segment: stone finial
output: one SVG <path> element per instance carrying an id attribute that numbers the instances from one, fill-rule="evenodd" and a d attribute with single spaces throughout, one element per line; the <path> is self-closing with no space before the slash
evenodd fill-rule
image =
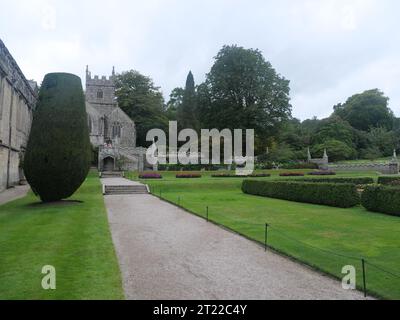
<path id="1" fill-rule="evenodd" d="M 307 157 L 308 161 L 311 161 L 312 159 L 310 149 L 308 146 L 307 151 Z"/>
<path id="2" fill-rule="evenodd" d="M 396 154 L 396 149 L 394 149 L 392 160 L 391 162 L 395 162 L 398 163 L 397 152 Z"/>
<path id="3" fill-rule="evenodd" d="M 86 67 L 86 78 L 90 78 L 89 79 L 91 78 L 91 74 L 89 70 L 88 65 Z"/>
<path id="4" fill-rule="evenodd" d="M 327 151 L 328 150 L 324 149 L 324 153 L 323 158 L 326 159 L 328 158 Z"/>

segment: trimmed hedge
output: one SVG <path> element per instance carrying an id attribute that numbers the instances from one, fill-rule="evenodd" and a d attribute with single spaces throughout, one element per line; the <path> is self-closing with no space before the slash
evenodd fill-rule
<path id="1" fill-rule="evenodd" d="M 333 178 L 311 178 L 297 179 L 294 181 L 304 182 L 325 183 L 337 183 L 335 184 L 341 183 L 359 185 L 373 184 L 375 179 L 367 177 L 354 178 L 337 177 Z"/>
<path id="2" fill-rule="evenodd" d="M 353 184 L 317 183 L 298 182 L 288 181 L 266 181 L 244 180 L 242 184 L 242 190 L 244 193 L 261 196 L 287 200 L 292 201 L 332 206 L 346 208 L 355 206 L 360 203 L 360 198 L 355 185 Z"/>
<path id="3" fill-rule="evenodd" d="M 89 171 L 92 156 L 84 94 L 82 87 L 81 80 L 78 76 L 66 73 L 50 73 L 45 76 L 39 92 L 39 97 L 33 117 L 32 127 L 24 159 L 24 172 L 33 192 L 44 202 L 50 202 L 68 198 L 79 188 L 84 181 Z"/>
<path id="4" fill-rule="evenodd" d="M 396 176 L 382 176 L 378 178 L 378 184 L 387 185 L 391 185 L 393 183 L 400 182 L 400 177 Z"/>
<path id="5" fill-rule="evenodd" d="M 361 199 L 361 203 L 366 209 L 370 211 L 384 213 L 392 215 L 400 216 L 400 188 L 380 185 L 375 185 L 371 186 L 367 186 L 362 194 Z"/>

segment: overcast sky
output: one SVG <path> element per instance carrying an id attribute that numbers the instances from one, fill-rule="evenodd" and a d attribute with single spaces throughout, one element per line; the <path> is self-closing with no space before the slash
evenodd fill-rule
<path id="1" fill-rule="evenodd" d="M 93 74 L 109 75 L 114 64 L 117 72 L 133 69 L 151 77 L 167 98 L 174 87 L 184 85 L 188 71 L 192 70 L 196 83 L 202 82 L 213 64 L 213 58 L 224 44 L 235 44 L 248 48 L 258 48 L 278 72 L 291 81 L 291 94 L 294 116 L 304 119 L 316 116 L 320 118 L 330 115 L 334 104 L 345 101 L 351 95 L 368 89 L 379 88 L 390 98 L 390 107 L 400 117 L 400 0 L 249 0 L 245 1 L 225 0 L 149 0 L 143 1 L 57 0 L 0 0 L 0 36 L 28 79 L 34 79 L 40 83 L 47 72 L 59 71 L 75 73 L 84 80 L 84 71 L 87 63 Z"/>

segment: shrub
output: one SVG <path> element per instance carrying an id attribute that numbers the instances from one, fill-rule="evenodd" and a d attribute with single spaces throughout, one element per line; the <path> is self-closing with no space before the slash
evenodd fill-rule
<path id="1" fill-rule="evenodd" d="M 321 176 L 329 176 L 336 175 L 336 173 L 332 171 L 314 171 L 316 172 L 312 172 L 308 173 L 308 175 Z"/>
<path id="2" fill-rule="evenodd" d="M 366 209 L 370 211 L 384 213 L 392 215 L 400 216 L 400 188 L 396 187 L 387 186 L 379 185 L 374 185 L 370 186 L 367 186 L 362 194 L 361 199 L 361 203 Z"/>
<path id="3" fill-rule="evenodd" d="M 199 174 L 183 173 L 182 174 L 178 174 L 177 173 L 176 178 L 199 178 L 203 177 Z"/>
<path id="4" fill-rule="evenodd" d="M 397 184 L 396 183 L 396 182 L 400 182 L 400 177 L 398 176 L 383 176 L 378 178 L 378 184 L 387 185 Z"/>
<path id="5" fill-rule="evenodd" d="M 160 174 L 156 173 L 143 173 L 139 175 L 139 179 L 162 179 L 162 176 Z"/>
<path id="6" fill-rule="evenodd" d="M 249 194 L 262 196 L 281 199 L 292 201 L 325 205 L 346 208 L 354 206 L 360 203 L 360 199 L 355 184 L 314 183 L 285 181 L 268 181 L 244 180 L 242 184 L 242 191 Z"/>
<path id="7" fill-rule="evenodd" d="M 80 78 L 74 75 L 65 73 L 52 73 L 45 76 L 39 93 L 39 97 L 33 119 L 32 126 L 24 161 L 24 171 L 27 179 L 33 191 L 44 202 L 56 201 L 70 197 L 81 185 L 89 172 L 91 157 L 92 157 L 87 122 L 87 116 L 85 108 L 85 100 Z"/>
<path id="8" fill-rule="evenodd" d="M 373 184 L 374 182 L 373 178 L 368 177 L 350 178 L 340 177 L 336 177 L 334 178 L 312 178 L 296 179 L 296 181 L 304 182 L 325 183 L 347 183 L 356 185 L 360 185 Z"/>
<path id="9" fill-rule="evenodd" d="M 301 172 L 283 172 L 285 173 L 280 173 L 279 176 L 285 177 L 289 177 L 304 176 L 305 174 Z"/>

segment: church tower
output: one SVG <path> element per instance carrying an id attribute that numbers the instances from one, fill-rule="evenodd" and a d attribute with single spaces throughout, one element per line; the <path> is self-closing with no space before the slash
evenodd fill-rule
<path id="1" fill-rule="evenodd" d="M 100 77 L 96 75 L 92 78 L 91 72 L 89 70 L 87 65 L 86 70 L 86 101 L 96 108 L 100 107 L 101 108 L 106 107 L 112 108 L 117 106 L 115 95 L 115 70 L 113 66 L 112 75 L 108 78 L 105 76 Z"/>

